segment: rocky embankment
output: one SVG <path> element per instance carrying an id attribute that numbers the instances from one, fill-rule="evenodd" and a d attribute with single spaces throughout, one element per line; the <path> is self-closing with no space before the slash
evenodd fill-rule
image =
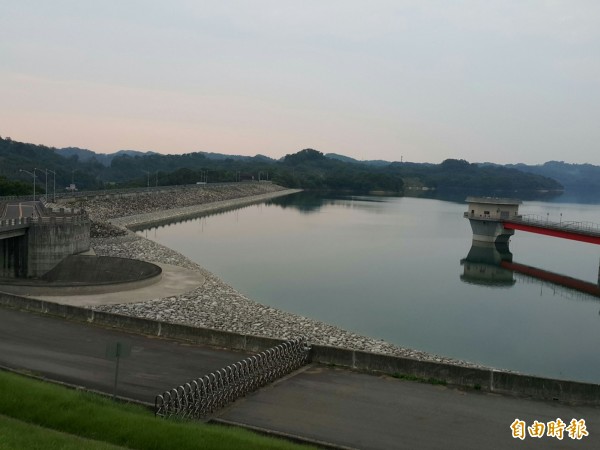
<path id="1" fill-rule="evenodd" d="M 96 254 L 132 258 L 175 265 L 198 271 L 207 279 L 201 287 L 183 295 L 161 298 L 139 303 L 98 306 L 93 309 L 164 321 L 254 335 L 285 339 L 301 335 L 305 336 L 313 343 L 415 358 L 472 365 L 468 363 L 396 346 L 377 339 L 359 335 L 328 324 L 263 305 L 246 297 L 214 275 L 179 253 L 133 233 L 124 228 L 129 225 L 163 219 L 170 215 L 176 217 L 196 211 L 200 212 L 211 204 L 231 206 L 237 202 L 247 202 L 249 198 L 262 198 L 284 194 L 284 188 L 269 184 L 253 184 L 232 187 L 226 186 L 196 189 L 192 192 L 177 192 L 157 193 L 110 199 L 94 199 L 78 203 L 86 209 L 98 227 L 109 231 L 92 238 L 92 246 Z"/>
<path id="2" fill-rule="evenodd" d="M 171 212 L 177 211 L 181 213 L 182 209 L 224 201 L 280 192 L 286 188 L 270 183 L 240 183 L 240 184 L 192 187 L 188 186 L 173 190 L 143 192 L 135 195 L 97 197 L 88 199 L 79 199 L 66 203 L 70 206 L 84 207 L 92 220 L 91 237 L 112 237 L 125 234 L 124 230 L 111 224 L 112 219 L 130 217 L 134 215 L 141 215 L 156 214 L 156 218 L 161 217 L 167 218 L 172 216 Z M 120 220 L 124 224 L 130 225 L 132 220 Z"/>

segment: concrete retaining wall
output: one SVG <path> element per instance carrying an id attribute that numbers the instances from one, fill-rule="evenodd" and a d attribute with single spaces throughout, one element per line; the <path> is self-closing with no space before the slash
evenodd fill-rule
<path id="1" fill-rule="evenodd" d="M 90 247 L 90 221 L 83 217 L 74 219 L 70 221 L 60 221 L 56 220 L 33 222 L 27 233 L 28 250 L 27 277 L 40 277 L 52 269 L 66 256 L 88 251 Z"/>
<path id="2" fill-rule="evenodd" d="M 562 402 L 583 404 L 600 405 L 600 384 L 595 384 L 551 379 L 489 369 L 472 368 L 449 364 L 426 361 L 324 346 L 312 345 L 311 360 L 318 363 L 339 365 L 362 371 L 414 376 L 425 380 L 432 379 L 454 385 L 461 386 L 509 395 L 525 396 L 537 399 L 550 400 L 558 400 Z"/>
<path id="3" fill-rule="evenodd" d="M 318 345 L 312 345 L 311 362 L 340 366 L 362 371 L 413 376 L 426 380 L 433 379 L 453 385 L 466 387 L 510 395 L 523 396 L 539 399 L 581 404 L 600 405 L 600 385 L 596 384 L 550 379 L 488 369 L 479 369 L 447 364 Z M 229 332 L 169 323 L 111 313 L 94 311 L 89 309 L 16 296 L 0 292 L 0 306 L 47 314 L 72 320 L 88 322 L 107 327 L 112 327 L 131 332 L 188 341 L 196 343 L 251 352 L 259 352 L 283 342 L 282 340 L 233 333 Z"/>

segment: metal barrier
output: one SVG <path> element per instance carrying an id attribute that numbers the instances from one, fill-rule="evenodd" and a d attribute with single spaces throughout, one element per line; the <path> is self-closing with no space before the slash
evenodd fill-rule
<path id="1" fill-rule="evenodd" d="M 203 418 L 237 399 L 294 371 L 307 363 L 310 347 L 305 338 L 298 338 L 281 344 L 207 375 L 165 392 L 155 397 L 155 416 L 160 417 Z"/>
<path id="2" fill-rule="evenodd" d="M 165 185 L 144 187 L 126 188 L 122 188 L 84 191 L 64 192 L 54 193 L 53 198 L 66 199 L 72 199 L 90 197 L 97 197 L 114 196 L 143 194 L 157 192 L 196 189 L 203 189 L 224 186 L 235 186 L 251 184 L 263 184 L 265 183 L 272 184 L 272 181 L 266 181 L 249 180 L 237 182 L 220 182 L 201 184 Z M 0 202 L 11 201 L 32 201 L 32 195 L 24 195 L 20 196 L 0 196 Z"/>

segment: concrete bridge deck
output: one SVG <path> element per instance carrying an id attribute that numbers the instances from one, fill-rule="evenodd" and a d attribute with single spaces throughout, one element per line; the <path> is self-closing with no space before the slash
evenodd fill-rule
<path id="1" fill-rule="evenodd" d="M 0 240 L 25 235 L 26 233 L 26 229 L 30 227 L 32 218 L 37 216 L 36 202 L 18 202 L 16 203 L 4 203 L 0 205 Z"/>

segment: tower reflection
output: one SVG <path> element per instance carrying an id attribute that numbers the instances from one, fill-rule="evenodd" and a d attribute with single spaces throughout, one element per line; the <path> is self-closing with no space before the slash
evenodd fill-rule
<path id="1" fill-rule="evenodd" d="M 463 273 L 460 277 L 462 281 L 473 284 L 501 287 L 509 287 L 515 284 L 515 280 L 513 275 L 513 271 L 502 267 L 501 264 L 503 261 L 512 262 L 512 253 L 510 252 L 507 244 L 498 244 L 491 242 L 474 241 L 466 258 L 462 259 L 460 262 L 463 267 Z"/>
<path id="2" fill-rule="evenodd" d="M 471 248 L 466 258 L 462 259 L 460 262 L 464 269 L 460 279 L 466 283 L 496 287 L 509 287 L 515 284 L 518 279 L 535 279 L 552 286 L 560 286 L 567 291 L 584 293 L 600 298 L 600 285 L 531 266 L 513 262 L 513 256 L 509 249 L 507 244 L 498 244 L 473 240 Z"/>

